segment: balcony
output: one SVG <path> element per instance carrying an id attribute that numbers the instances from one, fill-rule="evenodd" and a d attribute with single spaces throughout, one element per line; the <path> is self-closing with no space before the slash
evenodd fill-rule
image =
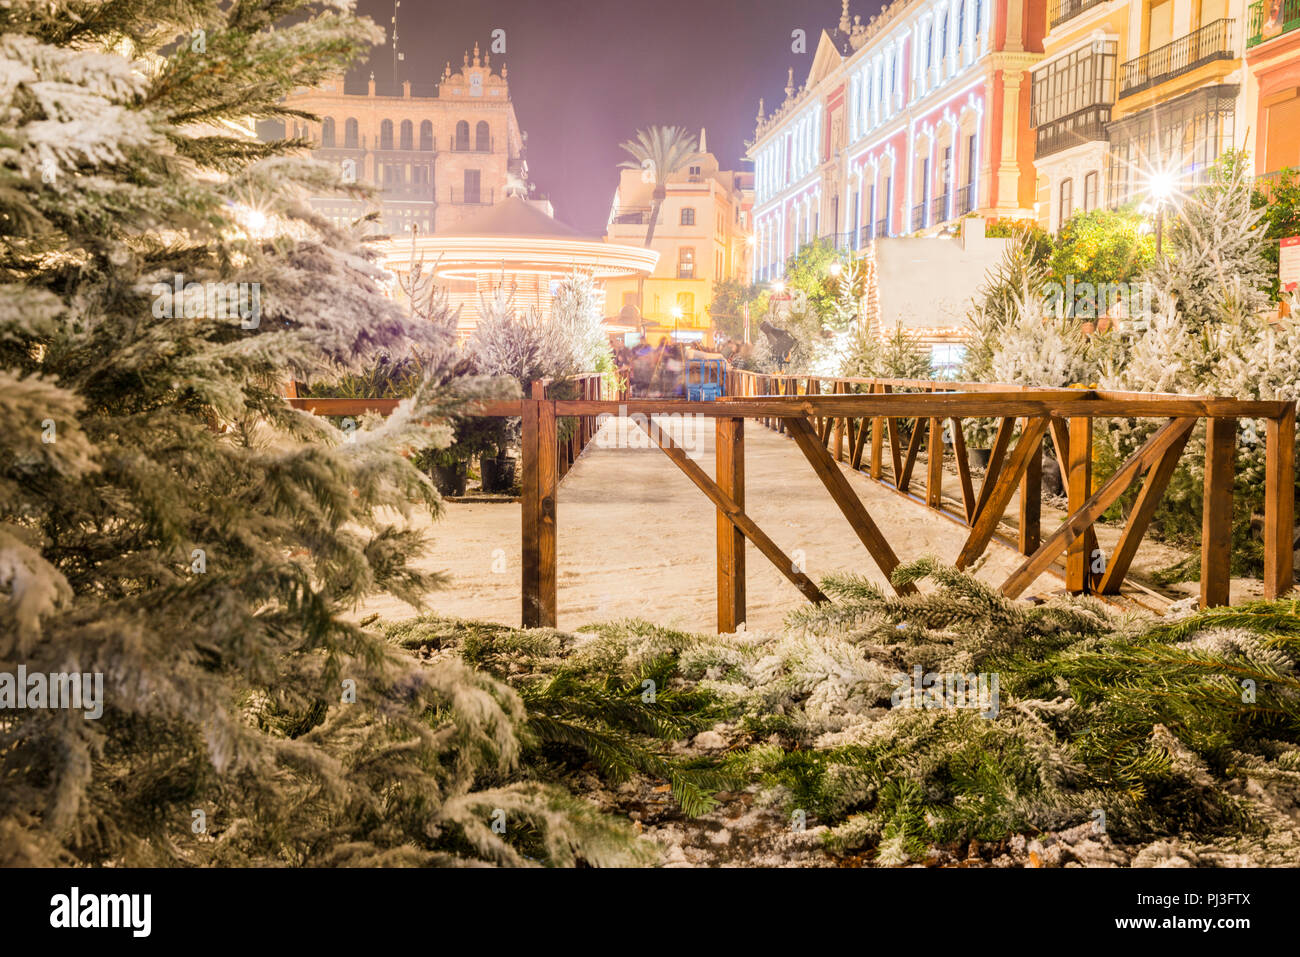
<path id="1" fill-rule="evenodd" d="M 886 238 L 890 236 L 889 227 L 889 220 L 887 216 L 876 221 L 874 233 L 875 237 L 882 238 Z"/>
<path id="2" fill-rule="evenodd" d="M 1049 6 L 1049 29 L 1054 29 L 1059 25 L 1106 1 L 1107 0 L 1053 0 Z"/>
<path id="3" fill-rule="evenodd" d="M 931 205 L 931 210 L 930 223 L 937 224 L 948 220 L 948 195 L 946 192 L 934 198 Z"/>
<path id="4" fill-rule="evenodd" d="M 1036 131 L 1036 142 L 1035 159 L 1039 159 L 1087 142 L 1108 140 L 1107 126 L 1111 120 L 1111 107 L 1107 105 L 1097 105 L 1038 127 Z"/>
<path id="5" fill-rule="evenodd" d="M 954 216 L 961 217 L 973 211 L 975 207 L 975 193 L 974 184 L 969 183 L 955 190 L 954 203 Z"/>
<path id="6" fill-rule="evenodd" d="M 482 190 L 468 190 L 451 187 L 449 191 L 449 203 L 453 205 L 494 205 L 494 189 Z"/>
<path id="7" fill-rule="evenodd" d="M 926 227 L 926 214 L 928 205 L 928 201 L 923 201 L 912 207 L 911 216 L 911 231 L 917 231 Z"/>
<path id="8" fill-rule="evenodd" d="M 875 238 L 873 224 L 867 223 L 860 227 L 858 231 L 858 241 L 857 248 L 863 248 Z"/>
<path id="9" fill-rule="evenodd" d="M 473 141 L 453 138 L 450 145 L 450 151 L 455 152 L 486 153 L 494 152 L 494 137 Z"/>
<path id="10" fill-rule="evenodd" d="M 1179 39 L 1123 64 L 1121 70 L 1120 97 L 1127 96 L 1149 89 L 1210 62 L 1234 59 L 1232 38 L 1235 21 L 1231 19 L 1219 19 Z"/>
<path id="11" fill-rule="evenodd" d="M 649 225 L 652 211 L 650 207 L 617 207 L 613 213 L 609 225 L 637 225 L 644 226 Z M 658 222 L 662 225 L 662 215 Z"/>
<path id="12" fill-rule="evenodd" d="M 1270 10 L 1271 15 L 1266 17 L 1261 0 L 1257 0 L 1249 6 L 1248 19 L 1248 37 L 1245 44 L 1248 48 L 1270 40 L 1300 27 L 1300 0 L 1284 0 L 1275 14 Z"/>

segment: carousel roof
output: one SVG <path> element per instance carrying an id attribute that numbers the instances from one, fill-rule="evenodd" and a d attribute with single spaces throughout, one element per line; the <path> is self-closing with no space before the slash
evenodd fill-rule
<path id="1" fill-rule="evenodd" d="M 560 277 L 578 268 L 599 279 L 651 273 L 658 260 L 658 252 L 647 248 L 609 243 L 574 230 L 519 197 L 511 197 L 449 228 L 414 240 L 414 254 L 431 264 L 437 277 L 473 279 L 483 273 L 500 272 Z M 384 262 L 389 269 L 399 269 L 412 258 L 411 241 L 390 240 Z"/>

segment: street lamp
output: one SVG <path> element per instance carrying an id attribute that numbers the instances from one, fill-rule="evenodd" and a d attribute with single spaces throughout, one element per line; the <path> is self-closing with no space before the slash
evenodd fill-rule
<path id="1" fill-rule="evenodd" d="M 1170 200 L 1176 189 L 1174 177 L 1169 171 L 1160 170 L 1152 172 L 1148 180 L 1148 191 L 1156 207 L 1156 254 L 1158 259 L 1162 253 L 1163 221 L 1165 203 Z"/>

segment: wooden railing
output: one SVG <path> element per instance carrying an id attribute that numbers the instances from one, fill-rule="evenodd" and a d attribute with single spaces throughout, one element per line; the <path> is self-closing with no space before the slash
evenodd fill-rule
<path id="1" fill-rule="evenodd" d="M 744 541 L 748 540 L 811 602 L 829 600 L 745 511 L 744 424 L 748 418 L 790 435 L 879 569 L 889 577 L 900 561 L 837 462 L 859 469 L 917 504 L 949 515 L 969 530 L 954 565 L 967 568 L 989 547 L 1018 489 L 1020 514 L 1015 544 L 1025 559 L 1000 588 L 1008 597 L 1017 597 L 1063 555 L 1067 591 L 1117 594 L 1192 431 L 1200 418 L 1207 421 L 1200 597 L 1204 606 L 1228 603 L 1234 466 L 1238 419 L 1264 419 L 1267 446 L 1264 530 L 1264 595 L 1277 598 L 1291 588 L 1296 406 L 1294 402 L 892 379 L 851 379 L 759 374 L 729 369 L 726 399 L 707 402 L 652 399 L 548 398 L 543 388 L 525 399 L 479 402 L 470 414 L 522 418 L 522 620 L 525 627 L 557 625 L 557 492 L 564 458 L 594 435 L 600 416 L 630 416 L 717 508 L 717 613 L 719 633 L 730 633 L 746 620 Z M 1164 419 L 1143 445 L 1094 491 L 1092 485 L 1092 436 L 1095 419 L 1111 417 Z M 653 419 L 667 413 L 715 420 L 715 476 L 711 478 Z M 1043 440 L 1050 434 L 1068 496 L 1067 517 L 1045 536 L 1041 527 L 1041 467 Z M 993 418 L 999 422 L 984 479 L 977 489 L 966 461 L 962 423 L 969 418 Z M 1094 524 L 1145 474 L 1144 480 L 1113 554 L 1099 563 Z M 304 400 L 289 401 L 322 414 L 351 414 L 380 407 L 381 400 Z M 961 508 L 950 510 L 942 499 L 946 448 L 953 450 L 960 486 Z M 910 481 L 923 442 L 928 449 L 923 497 L 912 494 Z M 558 440 L 558 423 L 569 416 L 582 423 L 568 446 Z M 915 591 L 915 585 L 901 584 L 899 593 Z"/>
<path id="2" fill-rule="evenodd" d="M 1018 594 L 1066 548 L 1066 589 L 1116 595 L 1197 419 L 1208 420 L 1203 524 L 1201 600 L 1205 606 L 1228 603 L 1233 486 L 1237 423 L 1242 418 L 1265 419 L 1266 454 L 1264 593 L 1275 598 L 1292 586 L 1296 403 L 1078 389 L 1038 389 L 1014 385 L 920 380 L 771 375 L 730 369 L 727 393 L 740 399 L 813 396 L 816 406 L 844 411 L 814 419 L 819 440 L 833 459 L 864 471 L 872 479 L 977 531 L 956 561 L 961 568 L 976 556 L 980 540 L 991 536 L 1020 484 L 1016 547 L 1030 560 L 1002 586 L 1006 594 Z M 1095 418 L 1168 418 L 1095 494 L 1092 490 L 1091 453 Z M 1066 524 L 1044 540 L 1041 531 L 1041 448 L 1045 436 L 1050 435 L 1069 502 Z M 1099 574 L 1090 571 L 1098 549 L 1092 526 L 1145 473 L 1147 477 L 1115 551 Z M 967 460 L 962 419 L 974 417 L 999 419 L 984 480 L 976 491 Z M 859 415 L 867 396 L 887 397 L 901 411 L 921 402 L 932 406 L 926 415 Z M 960 485 L 961 507 L 955 511 L 943 503 L 944 455 L 951 448 Z M 922 442 L 927 448 L 924 496 L 911 494 L 912 476 Z M 765 416 L 764 425 L 787 432 L 788 418 Z M 1010 445 L 1019 422 L 1020 438 L 1013 454 Z M 991 404 L 997 412 L 977 411 Z"/>
<path id="3" fill-rule="evenodd" d="M 355 417 L 370 413 L 388 416 L 400 404 L 401 398 L 302 398 L 291 396 L 286 399 L 293 406 L 319 415 L 339 417 Z M 559 478 L 564 477 L 599 429 L 595 415 L 576 416 L 571 428 L 557 428 L 554 458 Z M 552 393 L 559 391 L 577 391 L 576 399 L 584 401 L 597 401 L 604 398 L 604 379 L 601 373 L 585 373 L 565 380 L 558 386 L 549 379 L 533 382 L 529 391 L 530 399 L 556 398 Z"/>

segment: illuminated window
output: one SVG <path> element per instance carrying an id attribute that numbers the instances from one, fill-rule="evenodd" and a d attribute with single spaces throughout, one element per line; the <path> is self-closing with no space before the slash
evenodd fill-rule
<path id="1" fill-rule="evenodd" d="M 677 278 L 682 279 L 695 279 L 695 255 L 694 248 L 690 247 L 683 247 L 679 249 L 679 257 Z"/>

